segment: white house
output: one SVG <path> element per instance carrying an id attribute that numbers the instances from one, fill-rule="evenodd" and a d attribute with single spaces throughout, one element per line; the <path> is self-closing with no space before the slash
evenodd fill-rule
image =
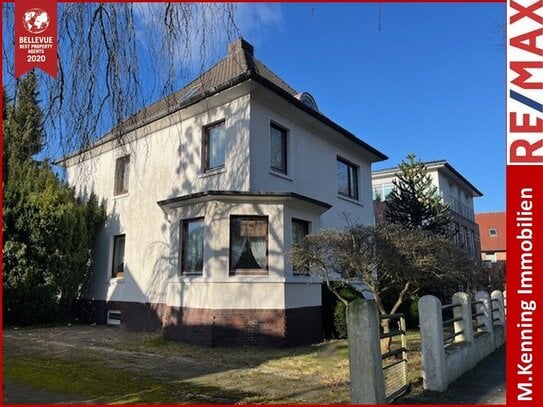
<path id="1" fill-rule="evenodd" d="M 127 329 L 162 330 L 167 337 L 211 345 L 244 343 L 286 345 L 315 341 L 321 338 L 321 283 L 292 269 L 287 258 L 292 242 L 309 232 L 324 228 L 345 226 L 345 217 L 367 225 L 374 222 L 371 188 L 371 163 L 387 159 L 384 155 L 319 112 L 314 99 L 307 93 L 298 93 L 253 56 L 253 47 L 242 38 L 229 45 L 227 56 L 181 90 L 139 112 L 86 150 L 63 159 L 69 183 L 84 197 L 92 191 L 107 202 L 108 220 L 95 245 L 91 279 L 86 287 L 82 307 L 89 317 L 100 323 L 120 321 Z M 121 132 L 123 143 L 114 136 Z"/>
<path id="2" fill-rule="evenodd" d="M 449 204 L 452 212 L 455 229 L 458 233 L 455 234 L 455 243 L 473 258 L 479 259 L 481 255 L 481 246 L 478 226 L 475 220 L 473 198 L 482 196 L 481 192 L 459 172 L 445 160 L 424 162 L 433 183 L 444 202 Z M 373 191 L 373 200 L 383 202 L 394 187 L 393 183 L 398 167 L 374 171 L 372 175 Z"/>

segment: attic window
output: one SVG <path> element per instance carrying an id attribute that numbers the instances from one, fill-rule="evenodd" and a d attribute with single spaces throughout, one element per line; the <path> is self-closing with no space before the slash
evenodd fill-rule
<path id="1" fill-rule="evenodd" d="M 201 86 L 200 85 L 196 85 L 190 89 L 182 96 L 180 101 L 183 102 L 189 99 L 197 93 Z"/>
<path id="2" fill-rule="evenodd" d="M 495 228 L 491 228 L 487 231 L 489 232 L 489 236 L 490 236 L 494 237 L 498 235 L 497 230 Z"/>
<path id="3" fill-rule="evenodd" d="M 316 111 L 318 111 L 318 108 L 315 100 L 312 95 L 311 95 L 307 92 L 303 92 L 295 96 L 303 103 L 303 104 L 307 106 Z"/>

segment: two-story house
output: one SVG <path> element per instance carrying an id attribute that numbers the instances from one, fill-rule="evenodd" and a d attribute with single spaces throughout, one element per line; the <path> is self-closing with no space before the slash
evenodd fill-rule
<path id="1" fill-rule="evenodd" d="M 457 233 L 454 234 L 455 243 L 476 260 L 481 258 L 481 246 L 479 234 L 479 229 L 474 217 L 474 211 L 473 198 L 482 196 L 481 192 L 459 172 L 445 160 L 424 162 L 428 173 L 432 180 L 432 184 L 436 187 L 444 202 L 449 204 L 453 217 L 454 226 Z M 396 179 L 395 174 L 398 170 L 398 167 L 374 171 L 372 175 L 373 191 L 373 199 L 377 202 L 383 202 L 394 188 L 393 180 Z M 382 217 L 383 207 L 376 204 L 376 214 Z"/>
<path id="2" fill-rule="evenodd" d="M 87 149 L 65 158 L 60 163 L 66 168 L 68 181 L 83 197 L 92 191 L 107 202 L 108 220 L 95 245 L 91 277 L 84 290 L 83 307 L 96 322 L 118 323 L 135 330 L 163 330 L 165 336 L 209 345 L 244 343 L 286 345 L 315 341 L 322 337 L 321 306 L 321 284 L 303 271 L 292 270 L 287 255 L 294 241 L 317 229 L 345 226 L 345 217 L 370 225 L 374 220 L 371 189 L 371 164 L 387 157 L 322 114 L 310 94 L 297 92 L 254 57 L 252 46 L 242 38 L 229 45 L 227 56 L 179 91 L 142 110 Z"/>

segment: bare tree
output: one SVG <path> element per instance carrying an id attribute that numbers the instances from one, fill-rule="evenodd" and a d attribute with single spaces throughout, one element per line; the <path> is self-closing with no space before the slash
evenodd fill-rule
<path id="1" fill-rule="evenodd" d="M 290 254 L 293 265 L 296 269 L 309 268 L 313 274 L 320 275 L 332 292 L 343 302 L 348 303 L 338 293 L 331 281 L 338 278 L 351 282 L 361 282 L 373 298 L 382 315 L 395 313 L 405 300 L 421 292 L 434 292 L 445 286 L 457 286 L 468 278 L 473 266 L 471 260 L 445 237 L 430 234 L 417 229 L 410 229 L 394 224 L 385 224 L 377 226 L 355 226 L 340 230 L 325 230 L 309 235 L 293 248 Z M 383 325 L 384 332 L 389 332 L 388 319 Z"/>
<path id="2" fill-rule="evenodd" d="M 210 63 L 214 55 L 214 45 L 239 35 L 234 19 L 235 5 L 222 3 L 58 3 L 58 78 L 54 79 L 44 74 L 37 75 L 41 84 L 42 106 L 44 113 L 46 134 L 55 140 L 49 140 L 49 147 L 61 148 L 52 154 L 65 153 L 86 147 L 106 131 L 117 126 L 134 113 L 151 102 L 181 87 L 183 79 L 194 70 L 202 69 Z M 15 88 L 13 58 L 14 12 L 12 3 L 3 3 L 3 65 L 4 81 L 12 92 Z"/>

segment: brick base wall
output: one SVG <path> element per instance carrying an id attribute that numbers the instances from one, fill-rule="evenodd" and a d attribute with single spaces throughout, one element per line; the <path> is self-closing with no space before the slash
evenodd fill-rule
<path id="1" fill-rule="evenodd" d="M 165 338 L 210 346 L 237 346 L 242 345 L 291 346 L 317 342 L 322 340 L 322 310 L 320 306 L 281 310 L 271 309 L 204 309 L 168 306 L 164 304 L 137 303 L 129 302 L 83 300 L 78 303 L 78 313 L 83 322 L 105 324 L 108 310 L 121 310 L 121 326 L 128 330 L 136 331 L 157 332 L 162 331 Z"/>

